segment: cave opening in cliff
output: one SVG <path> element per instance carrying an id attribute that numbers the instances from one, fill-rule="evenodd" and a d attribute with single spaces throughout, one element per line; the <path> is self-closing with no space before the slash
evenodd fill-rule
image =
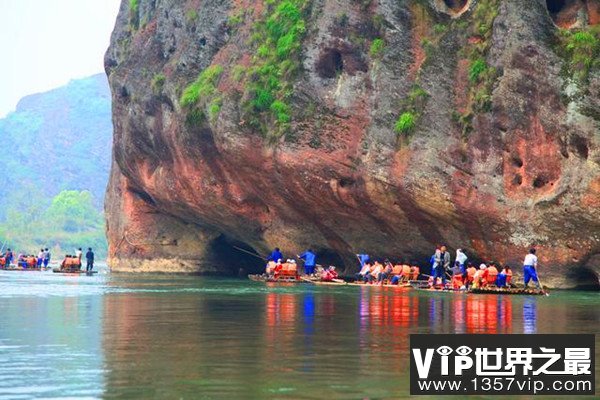
<path id="1" fill-rule="evenodd" d="M 219 271 L 233 275 L 238 275 L 260 273 L 264 272 L 265 263 L 259 253 L 253 248 L 247 244 L 224 235 L 220 235 L 210 243 L 207 250 L 207 256 L 209 260 L 215 264 Z"/>
<path id="2" fill-rule="evenodd" d="M 567 278 L 575 283 L 576 289 L 581 290 L 591 290 L 596 291 L 600 290 L 600 282 L 598 274 L 590 268 L 582 266 L 570 269 L 567 274 Z"/>
<path id="3" fill-rule="evenodd" d="M 445 5 L 451 10 L 455 12 L 459 12 L 464 9 L 468 2 L 468 0 L 444 0 Z"/>
<path id="4" fill-rule="evenodd" d="M 332 265 L 336 267 L 342 269 L 337 271 L 342 273 L 345 267 L 345 264 L 342 257 L 338 253 L 333 250 L 329 249 L 315 249 L 318 257 L 317 263 L 318 262 L 324 266 Z"/>
<path id="5" fill-rule="evenodd" d="M 316 70 L 318 74 L 321 78 L 331 79 L 336 77 L 342 72 L 344 68 L 344 64 L 342 55 L 340 51 L 336 49 L 326 49 L 321 55 L 318 61 L 316 66 Z"/>
<path id="6" fill-rule="evenodd" d="M 549 183 L 549 179 L 545 176 L 544 175 L 540 175 L 534 179 L 533 184 L 532 184 L 534 188 L 541 188 L 545 186 L 545 185 Z"/>
<path id="7" fill-rule="evenodd" d="M 551 17 L 556 25 L 562 28 L 568 28 L 574 25 L 577 21 L 579 11 L 584 7 L 583 0 L 546 0 L 547 9 Z"/>
<path id="8" fill-rule="evenodd" d="M 575 136 L 571 137 L 570 143 L 580 157 L 584 159 L 588 159 L 589 155 L 589 147 L 587 139 L 584 138 L 578 135 L 573 135 Z"/>

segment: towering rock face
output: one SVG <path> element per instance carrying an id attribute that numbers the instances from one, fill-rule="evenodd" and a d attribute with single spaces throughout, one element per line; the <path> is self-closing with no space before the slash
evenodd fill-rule
<path id="1" fill-rule="evenodd" d="M 262 262 L 242 251 L 262 253 L 277 245 L 288 255 L 310 246 L 319 252 L 322 262 L 354 268 L 354 253 L 365 251 L 385 257 L 425 262 L 438 242 L 466 249 L 472 259 L 494 259 L 517 267 L 529 246 L 537 247 L 546 283 L 564 286 L 596 280 L 600 267 L 600 165 L 598 40 L 596 26 L 598 11 L 593 1 L 530 1 L 525 8 L 521 0 L 362 0 L 276 0 L 268 2 L 243 0 L 123 1 L 105 62 L 113 95 L 114 127 L 114 160 L 106 204 L 111 267 L 117 271 L 171 271 L 194 272 L 252 270 Z M 556 24 L 568 18 L 570 30 L 560 31 Z"/>

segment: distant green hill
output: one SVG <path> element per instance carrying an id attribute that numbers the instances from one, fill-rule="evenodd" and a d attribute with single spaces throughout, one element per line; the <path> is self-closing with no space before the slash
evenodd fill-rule
<path id="1" fill-rule="evenodd" d="M 82 246 L 95 245 L 101 254 L 106 252 L 106 244 L 101 212 L 110 167 L 112 130 L 110 92 L 105 74 L 99 74 L 84 79 L 74 80 L 62 87 L 43 93 L 27 96 L 20 101 L 16 110 L 0 121 L 0 142 L 3 150 L 0 154 L 0 185 L 2 192 L 0 199 L 0 247 L 8 235 L 12 247 L 26 247 L 18 250 L 33 251 L 41 245 L 54 247 L 58 251 L 68 252 L 75 245 Z M 85 209 L 89 215 L 88 220 L 72 219 L 85 227 L 65 227 L 64 221 L 71 220 L 68 215 L 58 215 L 55 207 L 50 207 L 59 194 L 58 202 L 70 199 L 70 207 L 58 207 L 65 213 L 73 213 L 80 209 Z"/>

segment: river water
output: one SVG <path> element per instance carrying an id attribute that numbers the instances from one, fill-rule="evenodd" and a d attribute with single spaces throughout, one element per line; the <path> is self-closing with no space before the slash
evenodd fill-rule
<path id="1" fill-rule="evenodd" d="M 286 399 L 376 399 L 408 397 L 408 346 L 410 333 L 595 333 L 600 327 L 599 294 L 587 292 L 555 292 L 549 297 L 447 295 L 406 290 L 353 287 L 319 287 L 311 285 L 270 286 L 245 280 L 159 275 L 121 275 L 102 273 L 95 276 L 64 276 L 50 273 L 0 271 L 0 398 L 13 399 L 45 398 Z"/>

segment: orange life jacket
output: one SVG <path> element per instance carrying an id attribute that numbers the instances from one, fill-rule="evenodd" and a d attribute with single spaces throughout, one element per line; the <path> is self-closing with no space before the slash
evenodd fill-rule
<path id="1" fill-rule="evenodd" d="M 512 270 L 507 270 L 506 273 L 506 283 L 508 286 L 511 282 L 512 278 L 513 273 L 512 275 Z"/>
<path id="2" fill-rule="evenodd" d="M 402 266 L 400 265 L 395 265 L 393 268 L 393 275 L 401 275 L 402 273 Z"/>
<path id="3" fill-rule="evenodd" d="M 463 286 L 463 279 L 462 275 L 453 275 L 452 278 L 452 285 L 454 289 L 458 289 Z"/>
<path id="4" fill-rule="evenodd" d="M 411 269 L 409 265 L 404 264 L 403 266 L 402 264 L 402 275 L 406 277 L 409 277 L 411 272 Z"/>
<path id="5" fill-rule="evenodd" d="M 470 267 L 466 269 L 467 275 L 467 281 L 469 282 L 473 282 L 476 271 L 477 271 L 475 267 Z"/>
<path id="6" fill-rule="evenodd" d="M 30 257 L 32 256 L 28 257 L 27 256 L 26 262 L 28 267 L 33 267 L 37 266 L 37 259 L 34 257 Z"/>
<path id="7" fill-rule="evenodd" d="M 411 279 L 413 280 L 417 280 L 420 273 L 420 269 L 418 266 L 415 266 L 411 267 Z"/>
<path id="8" fill-rule="evenodd" d="M 490 284 L 495 284 L 498 273 L 497 267 L 491 266 L 487 268 L 487 277 L 486 275 L 487 283 Z"/>

